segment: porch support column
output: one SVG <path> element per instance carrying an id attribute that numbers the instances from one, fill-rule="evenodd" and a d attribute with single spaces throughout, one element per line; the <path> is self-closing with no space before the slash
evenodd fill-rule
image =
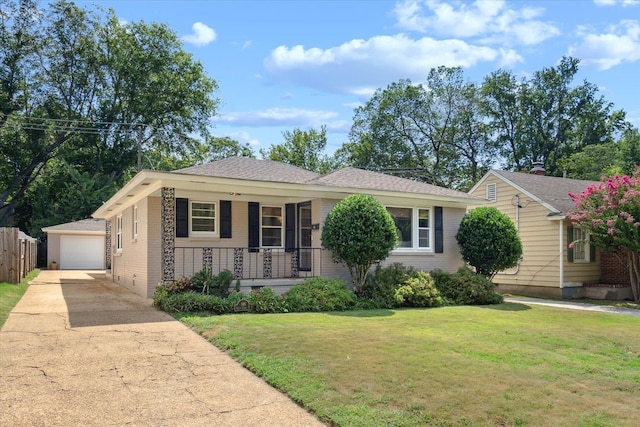
<path id="1" fill-rule="evenodd" d="M 175 280 L 175 229 L 176 225 L 175 206 L 175 188 L 162 187 L 161 192 L 161 249 L 162 255 L 161 262 L 162 282 L 169 282 Z"/>
<path id="2" fill-rule="evenodd" d="M 112 260 L 112 232 L 111 219 L 106 219 L 105 222 L 105 270 L 110 272 L 111 268 Z"/>

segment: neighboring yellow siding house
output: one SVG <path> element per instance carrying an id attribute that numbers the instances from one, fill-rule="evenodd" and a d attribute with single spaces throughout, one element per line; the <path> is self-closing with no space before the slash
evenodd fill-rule
<path id="1" fill-rule="evenodd" d="M 512 219 L 518 230 L 523 246 L 523 255 L 518 266 L 495 275 L 493 282 L 497 284 L 500 291 L 533 296 L 546 296 L 570 298 L 584 296 L 583 284 L 598 282 L 600 275 L 599 254 L 581 231 L 572 227 L 570 222 L 565 220 L 565 214 L 574 207 L 568 193 L 581 193 L 593 182 L 589 181 L 543 176 L 544 169 L 537 168 L 538 173 L 509 172 L 491 169 L 468 193 L 485 198 L 488 206 L 494 206 Z M 573 248 L 568 244 L 576 241 Z"/>

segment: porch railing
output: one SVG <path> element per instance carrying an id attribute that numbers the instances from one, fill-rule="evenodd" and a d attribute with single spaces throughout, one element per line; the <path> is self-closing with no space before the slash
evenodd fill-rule
<path id="1" fill-rule="evenodd" d="M 227 269 L 234 275 L 234 279 L 262 279 L 307 278 L 321 275 L 322 256 L 326 251 L 320 248 L 296 248 L 291 250 L 277 249 L 198 247 L 175 247 L 175 277 L 188 277 L 203 269 L 209 269 L 215 274 Z"/>

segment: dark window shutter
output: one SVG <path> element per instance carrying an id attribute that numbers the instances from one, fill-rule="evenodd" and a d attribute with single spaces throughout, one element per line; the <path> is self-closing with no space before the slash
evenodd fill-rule
<path id="1" fill-rule="evenodd" d="M 249 252 L 258 252 L 260 245 L 260 207 L 259 203 L 253 202 L 248 202 L 248 242 Z"/>
<path id="2" fill-rule="evenodd" d="M 443 253 L 443 207 L 434 207 L 434 218 L 435 226 L 434 224 L 435 232 L 435 253 Z"/>
<path id="3" fill-rule="evenodd" d="M 232 201 L 220 201 L 220 238 L 232 238 Z"/>
<path id="4" fill-rule="evenodd" d="M 285 204 L 285 252 L 294 252 L 296 244 L 295 239 L 295 231 L 296 225 L 295 220 L 295 216 L 296 204 Z"/>
<path id="5" fill-rule="evenodd" d="M 592 237 L 591 235 L 589 239 L 590 251 L 590 262 L 596 262 L 596 247 L 594 244 L 594 242 Z"/>
<path id="6" fill-rule="evenodd" d="M 176 237 L 189 237 L 189 200 L 186 198 L 176 198 Z"/>
<path id="7" fill-rule="evenodd" d="M 574 255 L 572 246 L 573 240 L 573 227 L 569 225 L 566 229 L 567 237 L 567 261 L 572 263 L 574 259 L 573 255 Z"/>

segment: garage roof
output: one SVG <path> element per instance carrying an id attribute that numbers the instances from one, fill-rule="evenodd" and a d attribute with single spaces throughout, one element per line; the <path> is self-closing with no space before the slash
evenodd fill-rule
<path id="1" fill-rule="evenodd" d="M 106 234 L 106 229 L 105 220 L 103 219 L 90 218 L 42 228 L 45 233 L 62 234 Z"/>

